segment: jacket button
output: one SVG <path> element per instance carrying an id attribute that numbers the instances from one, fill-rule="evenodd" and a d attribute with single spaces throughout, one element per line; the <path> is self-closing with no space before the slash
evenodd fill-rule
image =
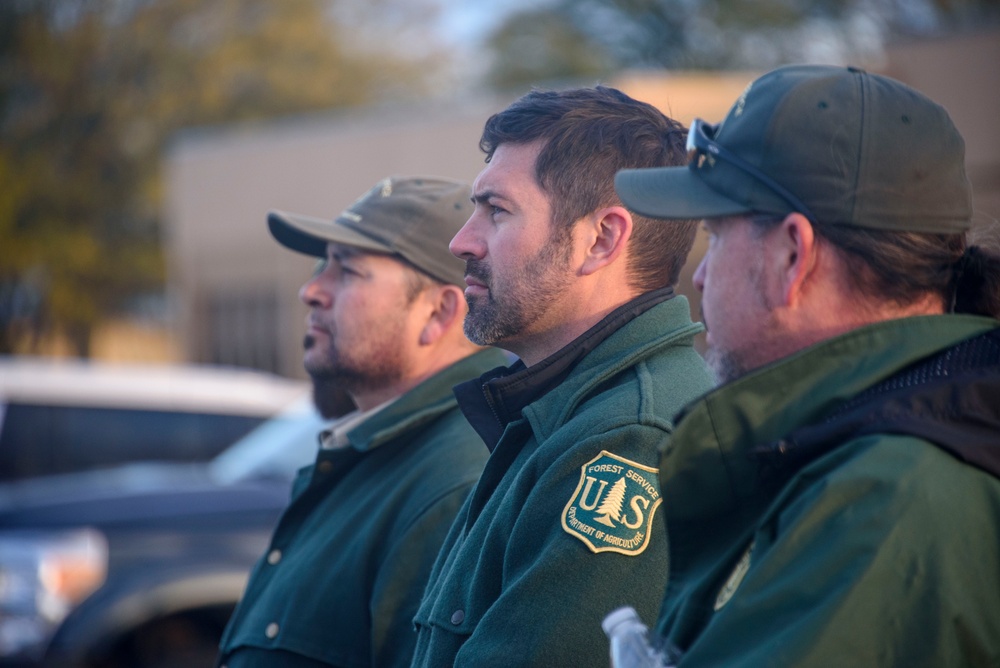
<path id="1" fill-rule="evenodd" d="M 282 557 L 282 553 L 280 549 L 274 549 L 269 552 L 267 556 L 267 560 L 270 565 L 277 565 L 281 561 Z"/>
<path id="2" fill-rule="evenodd" d="M 451 617 L 451 622 L 455 625 L 461 625 L 465 618 L 465 614 L 463 610 L 456 610 Z"/>
<path id="3" fill-rule="evenodd" d="M 278 635 L 279 631 L 279 625 L 273 622 L 267 625 L 265 630 L 265 634 L 267 638 L 272 639 Z"/>
<path id="4" fill-rule="evenodd" d="M 319 473 L 326 474 L 330 473 L 333 468 L 332 462 L 326 460 L 321 462 L 317 465 L 317 469 Z"/>

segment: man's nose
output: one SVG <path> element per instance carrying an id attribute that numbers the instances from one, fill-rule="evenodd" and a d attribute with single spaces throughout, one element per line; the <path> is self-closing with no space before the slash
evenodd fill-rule
<path id="1" fill-rule="evenodd" d="M 305 282 L 301 287 L 299 291 L 299 297 L 302 302 L 310 307 L 323 307 L 327 306 L 332 302 L 331 292 L 323 287 L 320 280 L 321 275 L 317 275 Z"/>
<path id="2" fill-rule="evenodd" d="M 449 249 L 453 255 L 463 260 L 476 259 L 482 259 L 485 253 L 485 247 L 477 233 L 478 225 L 477 217 L 479 213 L 474 211 L 472 215 L 455 235 L 449 244 Z"/>

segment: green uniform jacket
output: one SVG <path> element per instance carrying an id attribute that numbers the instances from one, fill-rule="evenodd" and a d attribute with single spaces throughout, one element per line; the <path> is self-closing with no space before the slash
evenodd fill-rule
<path id="1" fill-rule="evenodd" d="M 672 431 L 671 417 L 688 401 L 711 388 L 711 377 L 691 342 L 702 326 L 690 322 L 688 302 L 677 296 L 645 310 L 605 338 L 584 356 L 559 385 L 523 409 L 521 417 L 509 423 L 493 450 L 481 478 L 458 515 L 431 575 L 429 587 L 417 614 L 418 642 L 414 665 L 429 668 L 511 666 L 607 667 L 609 645 L 601 630 L 601 619 L 615 608 L 628 603 L 650 616 L 657 612 L 667 578 L 667 543 L 662 521 L 652 521 L 660 503 L 655 467 L 660 446 Z"/>
<path id="2" fill-rule="evenodd" d="M 350 446 L 319 452 L 316 463 L 302 470 L 293 488 L 292 501 L 280 519 L 269 548 L 253 570 L 244 595 L 222 639 L 220 663 L 233 668 L 248 666 L 334 666 L 355 667 L 408 665 L 415 641 L 412 620 L 433 561 L 454 517 L 484 465 L 488 453 L 457 407 L 451 387 L 506 361 L 501 351 L 486 349 L 433 376 L 349 432 Z"/>
<path id="3" fill-rule="evenodd" d="M 657 630 L 684 653 L 678 666 L 906 666 L 1000 666 L 1000 481 L 985 470 L 967 464 L 943 448 L 907 433 L 880 433 L 874 425 L 866 435 L 849 435 L 793 472 L 777 479 L 765 461 L 754 455 L 765 444 L 795 447 L 785 436 L 805 425 L 814 425 L 861 392 L 921 360 L 999 326 L 992 319 L 950 315 L 902 319 L 869 326 L 815 346 L 718 389 L 687 408 L 659 465 L 671 547 L 671 578 Z M 973 421 L 997 412 L 1000 392 L 990 391 Z"/>

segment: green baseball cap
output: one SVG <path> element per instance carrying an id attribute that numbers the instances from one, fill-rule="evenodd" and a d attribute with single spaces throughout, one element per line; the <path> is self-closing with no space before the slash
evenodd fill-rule
<path id="1" fill-rule="evenodd" d="M 803 65 L 778 68 L 753 81 L 737 100 L 722 123 L 715 126 L 696 119 L 689 132 L 688 147 L 692 159 L 688 166 L 623 170 L 616 175 L 615 187 L 625 205 L 641 215 L 668 219 L 712 218 L 757 212 L 784 215 L 797 210 L 815 222 L 888 230 L 933 233 L 958 233 L 971 228 L 971 190 L 964 167 L 964 141 L 943 107 L 898 81 L 855 68 Z"/>
<path id="2" fill-rule="evenodd" d="M 452 255 L 448 248 L 450 241 L 472 214 L 471 188 L 468 184 L 448 179 L 429 177 L 397 177 L 393 176 L 380 182 L 332 221 L 279 211 L 269 211 L 267 219 L 270 232 L 277 241 L 290 249 L 312 256 L 325 257 L 328 241 L 372 252 L 397 255 L 435 279 L 454 285 L 464 286 L 465 263 Z"/>

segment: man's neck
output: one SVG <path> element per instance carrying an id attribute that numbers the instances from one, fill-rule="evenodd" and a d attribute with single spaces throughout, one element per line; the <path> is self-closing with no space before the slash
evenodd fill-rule
<path id="1" fill-rule="evenodd" d="M 639 316 L 675 296 L 672 288 L 664 288 L 643 294 L 618 308 L 565 346 L 528 368 L 524 360 L 507 368 L 495 369 L 487 374 L 460 384 L 454 388 L 461 409 L 470 423 L 491 450 L 495 447 L 508 423 L 520 417 L 523 407 L 544 395 L 563 382 L 578 364 L 616 332 Z"/>
<path id="2" fill-rule="evenodd" d="M 367 388 L 349 393 L 358 409 L 364 411 L 385 403 L 403 395 L 433 376 L 461 360 L 480 350 L 467 345 L 456 345 L 449 348 L 440 347 L 435 351 L 428 351 L 413 368 L 403 374 L 393 382 L 376 388 Z"/>
<path id="3" fill-rule="evenodd" d="M 566 318 L 541 332 L 521 334 L 516 340 L 499 342 L 495 345 L 510 351 L 516 355 L 529 367 L 539 363 L 571 343 L 600 322 L 616 309 L 636 298 L 638 294 L 622 294 L 617 300 L 602 299 L 601 303 L 588 307 L 581 306 L 574 317 Z"/>
<path id="4" fill-rule="evenodd" d="M 773 349 L 766 363 L 788 356 L 811 346 L 842 335 L 854 330 L 881 322 L 924 315 L 940 315 L 945 312 L 939 297 L 930 295 L 911 304 L 902 306 L 879 300 L 861 298 L 847 294 L 839 294 L 834 298 L 828 299 L 811 308 L 797 312 L 793 320 L 786 320 L 776 325 L 773 331 L 780 334 L 773 338 Z M 762 351 L 768 347 L 768 342 L 763 342 Z"/>

